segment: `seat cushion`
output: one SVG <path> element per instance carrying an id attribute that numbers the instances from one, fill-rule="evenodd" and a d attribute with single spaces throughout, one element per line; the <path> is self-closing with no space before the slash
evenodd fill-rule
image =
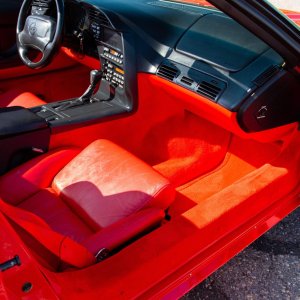
<path id="1" fill-rule="evenodd" d="M 46 104 L 46 102 L 29 92 L 24 92 L 17 90 L 13 90 L 0 94 L 0 107 L 4 107 L 19 106 L 27 108 L 29 108 Z"/>
<path id="2" fill-rule="evenodd" d="M 62 198 L 71 207 L 95 229 L 106 227 L 138 211 L 143 208 L 152 207 L 156 207 L 162 209 L 166 209 L 174 199 L 175 191 L 167 179 L 166 179 L 148 165 L 120 147 L 107 140 L 98 140 L 91 144 L 62 169 L 55 178 L 53 184 L 53 188 Z"/>

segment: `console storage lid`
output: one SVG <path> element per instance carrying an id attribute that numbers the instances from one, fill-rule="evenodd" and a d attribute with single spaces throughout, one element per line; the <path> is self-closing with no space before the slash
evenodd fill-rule
<path id="1" fill-rule="evenodd" d="M 47 122 L 42 118 L 36 115 L 36 114 L 25 108 L 19 107 L 9 107 L 0 109 L 0 138 L 3 138 L 14 135 L 18 135 L 30 132 L 47 128 L 48 126 Z"/>
<path id="2" fill-rule="evenodd" d="M 50 128 L 45 120 L 29 110 L 21 107 L 0 108 L 0 176 L 15 167 L 35 157 L 48 151 L 51 131 Z"/>

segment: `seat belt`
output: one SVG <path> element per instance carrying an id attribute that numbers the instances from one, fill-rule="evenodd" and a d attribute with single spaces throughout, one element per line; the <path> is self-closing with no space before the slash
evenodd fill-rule
<path id="1" fill-rule="evenodd" d="M 48 250 L 56 256 L 62 261 L 74 267 L 83 268 L 91 265 L 95 263 L 96 259 L 92 253 L 86 248 L 68 237 L 53 231 L 45 221 L 32 213 L 6 203 L 0 198 L 0 211 L 9 219 L 22 228 Z"/>

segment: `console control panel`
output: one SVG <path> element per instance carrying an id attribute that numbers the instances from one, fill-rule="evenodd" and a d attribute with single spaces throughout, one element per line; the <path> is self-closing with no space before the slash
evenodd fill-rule
<path id="1" fill-rule="evenodd" d="M 124 57 L 122 53 L 111 48 L 105 47 L 104 46 L 103 53 L 104 58 L 105 58 L 119 65 L 123 65 L 123 61 Z"/>
<path id="2" fill-rule="evenodd" d="M 104 60 L 104 74 L 103 79 L 105 80 L 116 87 L 118 87 L 122 89 L 124 88 L 125 80 L 125 72 L 123 67 L 123 63 L 124 55 L 118 51 L 114 49 L 108 47 L 104 47 L 103 52 L 101 56 Z"/>
<path id="3" fill-rule="evenodd" d="M 104 67 L 104 79 L 110 83 L 122 89 L 124 88 L 125 74 L 124 70 L 117 66 L 107 61 Z"/>

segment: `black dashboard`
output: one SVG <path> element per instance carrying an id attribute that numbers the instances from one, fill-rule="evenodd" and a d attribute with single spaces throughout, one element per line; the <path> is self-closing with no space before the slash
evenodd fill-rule
<path id="1" fill-rule="evenodd" d="M 133 104 L 132 98 L 135 96 L 133 91 L 136 88 L 131 84 L 137 80 L 131 77 L 137 72 L 125 71 L 125 45 L 122 31 L 118 31 L 104 12 L 91 5 L 85 3 L 74 1 L 66 1 L 65 30 L 64 44 L 75 51 L 79 55 L 87 55 L 100 60 L 104 73 L 102 87 L 96 97 L 102 100 L 108 100 L 111 96 L 111 86 L 113 86 L 115 95 L 122 100 L 124 105 L 131 107 Z M 126 91 L 126 86 L 129 87 Z M 125 77 L 127 82 L 125 84 Z"/>
<path id="2" fill-rule="evenodd" d="M 164 0 L 89 0 L 82 2 L 74 0 L 66 0 L 65 29 L 64 45 L 83 55 L 88 55 L 100 60 L 104 71 L 101 88 L 97 95 L 101 99 L 112 97 L 112 86 L 115 99 L 129 111 L 133 109 L 137 100 L 137 72 L 155 74 L 196 93 L 222 106 L 230 111 L 238 113 L 238 120 L 245 131 L 259 131 L 289 122 L 295 117 L 289 114 L 283 118 L 281 105 L 283 100 L 295 106 L 299 81 L 284 70 L 284 59 L 271 48 L 233 20 L 216 9 L 185 4 Z M 285 98 L 289 94 L 289 101 Z"/>

